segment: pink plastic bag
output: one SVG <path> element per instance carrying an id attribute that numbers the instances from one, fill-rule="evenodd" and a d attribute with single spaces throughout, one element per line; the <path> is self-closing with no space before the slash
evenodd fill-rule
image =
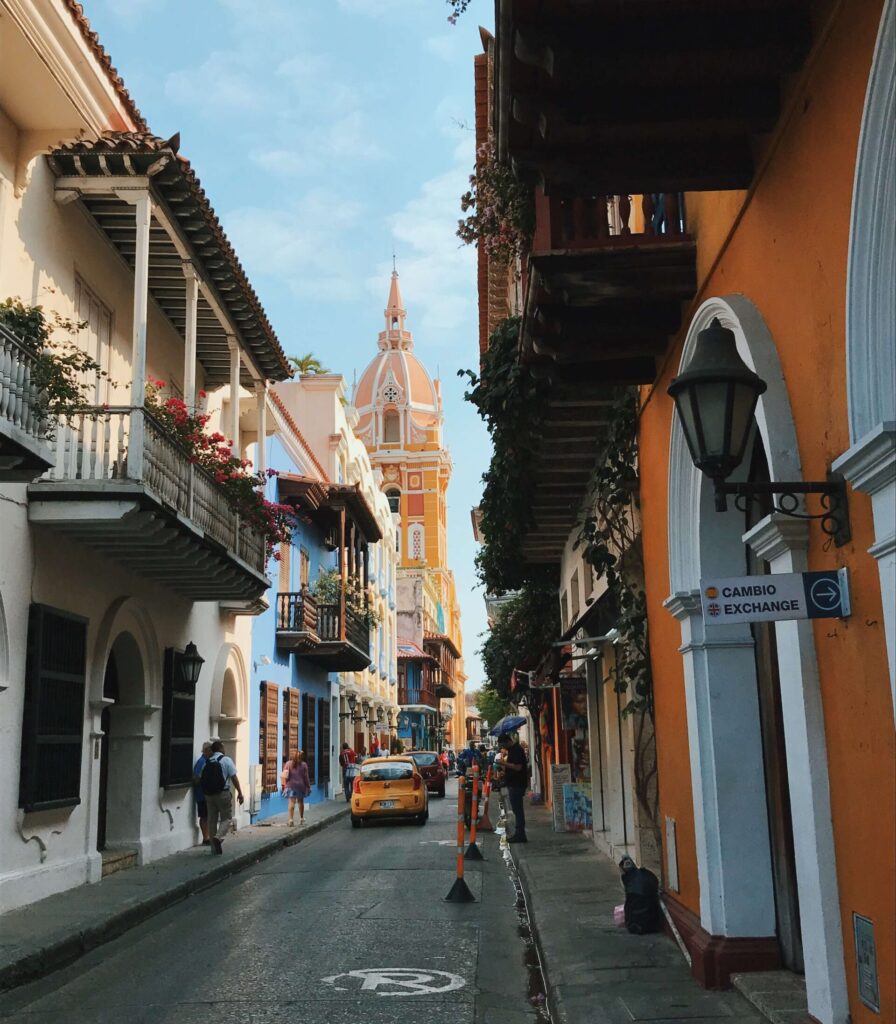
<path id="1" fill-rule="evenodd" d="M 614 906 L 613 919 L 615 925 L 621 927 L 625 925 L 624 903 L 615 907 Z"/>

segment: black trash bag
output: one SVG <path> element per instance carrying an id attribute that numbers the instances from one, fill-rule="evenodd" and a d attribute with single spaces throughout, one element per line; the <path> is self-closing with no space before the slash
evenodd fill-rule
<path id="1" fill-rule="evenodd" d="M 649 934 L 661 931 L 661 911 L 659 901 L 659 881 L 656 875 L 648 869 L 636 866 L 630 858 L 625 857 L 620 861 L 621 877 L 625 892 L 624 917 L 626 928 L 631 934 Z"/>

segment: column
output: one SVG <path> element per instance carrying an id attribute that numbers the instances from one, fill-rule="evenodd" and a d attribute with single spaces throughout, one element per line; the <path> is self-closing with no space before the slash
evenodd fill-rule
<path id="1" fill-rule="evenodd" d="M 131 403 L 134 409 L 131 418 L 128 452 L 128 476 L 132 479 L 142 479 L 142 468 L 144 444 L 144 432 L 143 409 L 145 401 L 149 258 L 149 248 L 152 207 L 150 194 L 147 190 L 129 191 L 123 190 L 117 195 L 135 208 L 135 258 L 133 308 Z"/>
<path id="2" fill-rule="evenodd" d="M 238 342 L 235 336 L 227 335 L 227 342 L 230 353 L 230 431 L 232 443 L 232 450 L 234 457 L 239 458 L 240 454 L 239 421 L 240 413 L 240 352 Z"/>
<path id="3" fill-rule="evenodd" d="M 266 470 L 266 438 L 267 434 L 266 425 L 266 385 L 264 381 L 258 381 L 255 385 L 257 416 L 257 430 L 258 438 L 256 460 L 256 471 L 263 474 Z"/>
<path id="4" fill-rule="evenodd" d="M 812 623 L 807 619 L 775 622 L 787 762 L 803 950 L 810 1015 L 825 1024 L 840 1024 L 848 1019 L 848 1004 L 828 774 L 825 729 Z M 768 562 L 773 574 L 807 572 L 808 523 L 773 512 L 743 536 L 758 557 Z"/>
<path id="5" fill-rule="evenodd" d="M 185 322 L 184 339 L 185 343 L 184 364 L 184 402 L 191 413 L 195 411 L 196 403 L 196 365 L 198 290 L 198 281 L 195 269 L 191 261 L 185 260 L 182 265 L 185 282 Z"/>
<path id="6" fill-rule="evenodd" d="M 683 661 L 698 873 L 700 884 L 700 915 L 702 928 L 713 936 L 774 938 L 776 925 L 753 637 L 748 626 L 713 626 L 705 629 L 698 591 L 673 594 L 664 605 L 681 624 Z"/>

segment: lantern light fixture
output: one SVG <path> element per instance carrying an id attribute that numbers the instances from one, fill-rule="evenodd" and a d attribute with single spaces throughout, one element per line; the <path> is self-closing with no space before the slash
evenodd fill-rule
<path id="1" fill-rule="evenodd" d="M 190 687 L 196 687 L 204 660 L 199 654 L 195 643 L 191 641 L 187 644 L 183 653 L 179 655 L 178 662 L 182 682 Z"/>
<path id="2" fill-rule="evenodd" d="M 775 511 L 794 518 L 819 520 L 823 531 L 840 547 L 849 541 L 850 533 L 845 481 L 840 475 L 829 473 L 824 482 L 786 481 L 753 481 L 729 483 L 728 478 L 743 462 L 755 423 L 755 413 L 760 396 L 767 390 L 767 383 L 746 365 L 738 352 L 735 334 L 715 317 L 708 328 L 699 331 L 693 355 L 685 368 L 669 385 L 668 392 L 675 402 L 678 418 L 694 465 L 713 481 L 716 511 L 727 512 L 727 496 L 734 496 L 737 509 L 745 512 L 750 502 L 770 500 Z M 800 495 L 817 494 L 821 495 L 822 513 L 810 514 L 800 511 Z"/>

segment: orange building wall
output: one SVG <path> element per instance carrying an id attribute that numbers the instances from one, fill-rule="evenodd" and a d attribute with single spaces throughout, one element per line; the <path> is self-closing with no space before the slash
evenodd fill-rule
<path id="1" fill-rule="evenodd" d="M 882 4 L 856 1 L 844 3 L 769 164 L 748 200 L 740 223 L 685 318 L 685 324 L 706 297 L 740 292 L 752 301 L 764 317 L 775 340 L 790 396 L 805 479 L 823 479 L 830 462 L 849 447 L 845 360 L 846 266 L 855 158 L 867 80 Z M 896 1019 L 896 990 L 892 966 L 896 961 L 896 909 L 894 819 L 896 782 L 893 720 L 877 567 L 867 550 L 873 539 L 869 498 L 851 493 L 852 543 L 824 551 L 825 537 L 816 523 L 810 526 L 809 564 L 813 570 L 849 566 L 854 614 L 846 620 L 816 622 L 814 631 L 823 699 L 845 954 L 854 1022 Z M 700 912 L 681 657 L 670 656 L 680 644 L 679 624 L 661 607 L 669 589 L 667 537 L 667 485 L 669 438 L 674 406 L 665 392 L 678 367 L 685 331 L 681 332 L 652 394 L 645 391 L 641 428 L 642 516 L 656 701 L 661 814 L 677 818 L 681 901 Z M 689 224 L 697 235 L 701 270 L 706 273 L 733 221 L 742 194 L 687 196 Z M 875 923 L 883 1016 L 865 1009 L 857 999 L 851 912 L 869 915 Z"/>

